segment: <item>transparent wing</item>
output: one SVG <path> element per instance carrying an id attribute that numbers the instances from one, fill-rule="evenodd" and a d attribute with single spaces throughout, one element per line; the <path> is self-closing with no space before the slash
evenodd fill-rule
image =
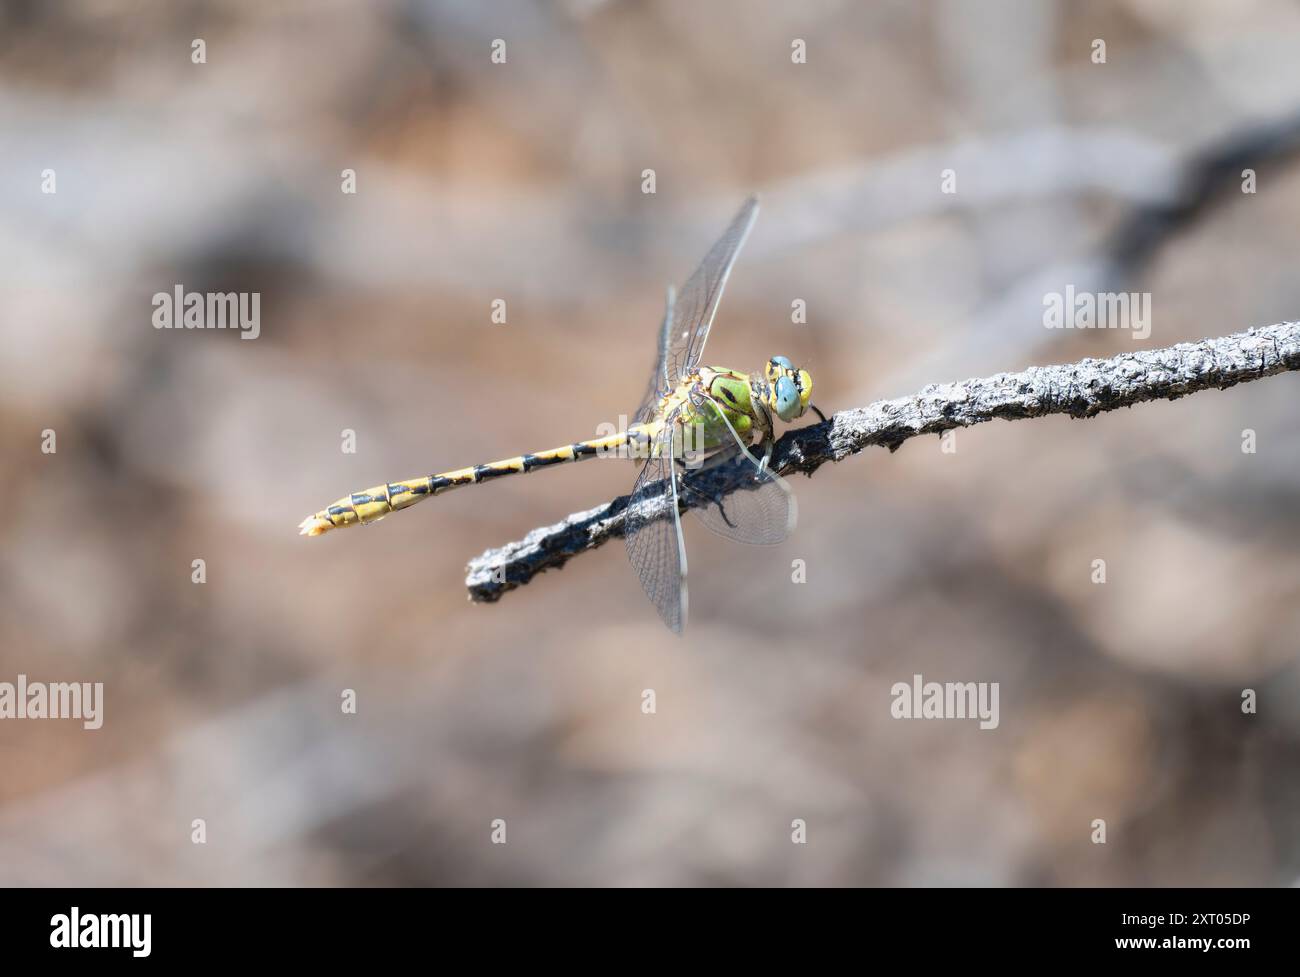
<path id="1" fill-rule="evenodd" d="M 669 419 L 654 451 L 643 467 L 634 487 L 625 516 L 625 539 L 628 555 L 645 592 L 668 627 L 680 635 L 685 625 L 687 613 L 686 556 L 678 503 L 678 481 L 673 460 L 673 433 L 676 427 Z"/>
<path id="2" fill-rule="evenodd" d="M 698 520 L 715 533 L 728 539 L 748 544 L 773 545 L 781 542 L 793 531 L 798 513 L 792 490 L 780 476 L 759 464 L 715 402 L 710 402 L 726 424 L 735 442 L 732 447 L 709 461 L 710 470 L 720 464 L 740 459 L 746 465 L 748 482 L 739 489 L 723 497 L 717 496 L 710 485 L 709 470 L 701 471 L 695 478 L 688 474 L 683 480 L 682 491 L 694 501 L 708 502 L 690 510 Z"/>
<path id="3" fill-rule="evenodd" d="M 667 365 L 675 302 L 675 289 L 670 285 L 667 290 L 665 312 L 661 325 L 656 352 L 656 363 L 645 395 L 633 419 L 633 423 L 643 423 L 651 419 L 659 402 L 673 385 L 667 374 Z"/>
<path id="4" fill-rule="evenodd" d="M 673 309 L 666 354 L 666 379 L 670 386 L 699 365 L 711 325 L 733 264 L 753 224 L 758 212 L 758 198 L 752 195 L 744 203 L 726 231 L 678 293 Z"/>

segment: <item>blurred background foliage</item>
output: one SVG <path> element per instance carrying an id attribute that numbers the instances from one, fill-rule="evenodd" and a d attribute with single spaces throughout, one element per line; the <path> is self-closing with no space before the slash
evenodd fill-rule
<path id="1" fill-rule="evenodd" d="M 801 526 L 782 547 L 757 552 L 691 532 L 692 623 L 683 641 L 663 630 L 616 545 L 589 555 L 488 607 L 465 602 L 466 558 L 629 489 L 630 467 L 594 463 L 456 493 L 366 530 L 301 540 L 297 521 L 347 490 L 586 438 L 633 409 L 645 383 L 666 283 L 683 281 L 749 191 L 765 206 L 728 288 L 706 359 L 746 370 L 781 352 L 810 369 L 826 411 L 913 392 L 919 385 L 1199 338 L 1299 316 L 1300 168 L 1293 153 L 1300 114 L 1300 8 L 1284 0 L 817 2 L 163 2 L 0 2 L 0 441 L 9 503 L 0 528 L 0 678 L 105 682 L 105 724 L 0 723 L 0 882 L 11 884 L 1292 884 L 1300 873 L 1300 521 L 1295 375 L 1080 423 L 1061 418 L 961 431 L 954 455 L 923 439 L 796 480 Z M 918 672 L 928 680 L 1001 682 L 1001 726 L 892 720 L 889 688 Z M 261 337 L 152 329 L 150 296 L 174 288 L 261 292 Z M 1152 292 L 1152 336 L 1044 329 L 1042 295 L 1066 288 Z M 509 844 L 489 844 L 491 819 L 507 819 Z M 358 715 L 341 715 L 342 689 L 357 690 Z M 1241 168 L 1257 169 L 1258 193 L 1241 193 Z M 44 428 L 58 431 L 58 454 L 39 453 Z M 808 844 L 790 844 L 793 818 L 807 820 Z M 192 819 L 206 819 L 208 844 L 190 844 Z M 1241 712 L 1242 689 L 1258 690 L 1259 714 Z M 939 193 L 942 169 L 957 171 L 957 194 Z M 358 193 L 340 193 L 342 169 L 357 170 Z M 1108 844 L 1090 843 L 1093 819 L 1107 820 Z M 340 452 L 341 430 L 357 431 L 357 454 Z M 45 168 L 57 171 L 57 195 L 39 192 Z M 508 323 L 490 323 L 495 298 L 507 300 Z M 1092 560 L 1106 560 L 1108 583 L 1092 584 Z"/>

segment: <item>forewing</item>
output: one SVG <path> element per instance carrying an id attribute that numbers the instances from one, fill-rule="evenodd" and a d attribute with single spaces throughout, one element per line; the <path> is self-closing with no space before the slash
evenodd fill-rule
<path id="1" fill-rule="evenodd" d="M 710 471 L 699 472 L 699 477 L 686 476 L 683 483 L 684 493 L 691 501 L 701 503 L 690 510 L 696 518 L 716 534 L 738 542 L 760 545 L 773 545 L 781 542 L 794 530 L 797 508 L 793 493 L 784 479 L 768 468 L 762 468 L 728 421 L 727 426 L 735 442 L 724 458 L 715 459 L 713 467 L 720 461 L 728 462 L 738 460 L 744 467 L 747 481 L 738 489 L 723 497 L 714 496 L 708 484 Z M 725 421 L 725 416 L 711 399 L 714 408 Z"/>
<path id="2" fill-rule="evenodd" d="M 794 496 L 783 480 L 768 469 L 761 470 L 750 460 L 745 463 L 751 470 L 750 483 L 720 499 L 699 500 L 702 505 L 690 509 L 697 519 L 716 534 L 737 542 L 759 545 L 775 545 L 785 540 L 794 528 L 796 508 Z M 688 486 L 687 496 L 693 492 Z"/>
<path id="3" fill-rule="evenodd" d="M 665 311 L 658 337 L 655 368 L 650 379 L 646 394 L 634 417 L 634 423 L 644 423 L 652 418 L 659 403 L 673 385 L 668 376 L 667 367 L 675 302 L 675 289 L 670 285 L 667 290 Z"/>
<path id="4" fill-rule="evenodd" d="M 625 539 L 628 556 L 645 592 L 668 627 L 680 634 L 685 626 L 687 612 L 686 557 L 678 503 L 678 486 L 673 460 L 672 439 L 675 426 L 670 419 L 660 436 L 657 451 L 645 463 L 633 489 L 625 515 Z"/>
<path id="5" fill-rule="evenodd" d="M 758 199 L 752 195 L 744 203 L 726 231 L 713 247 L 679 292 L 673 307 L 667 354 L 667 379 L 670 385 L 691 372 L 699 365 L 711 325 L 732 267 L 757 215 Z"/>

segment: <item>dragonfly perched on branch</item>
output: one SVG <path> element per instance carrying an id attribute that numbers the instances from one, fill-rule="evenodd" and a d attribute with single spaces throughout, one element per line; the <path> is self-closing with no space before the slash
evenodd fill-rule
<path id="1" fill-rule="evenodd" d="M 701 492 L 691 479 L 692 470 L 745 458 L 750 481 L 725 498 L 693 499 L 707 503 L 689 508 L 709 529 L 729 539 L 754 544 L 780 543 L 794 527 L 796 508 L 788 484 L 769 467 L 777 420 L 793 423 L 810 409 L 826 420 L 811 401 L 812 377 L 783 356 L 772 356 L 760 375 L 701 365 L 705 344 L 731 269 L 758 213 L 758 199 L 751 196 L 678 294 L 670 289 L 658 340 L 655 365 L 643 403 L 626 431 L 486 464 L 380 485 L 340 499 L 300 523 L 300 534 L 315 536 L 336 528 L 374 522 L 430 496 L 499 477 L 596 457 L 630 458 L 644 462 L 628 504 L 625 535 L 628 554 L 644 590 L 669 628 L 680 634 L 687 620 L 687 558 L 680 517 L 683 499 Z"/>

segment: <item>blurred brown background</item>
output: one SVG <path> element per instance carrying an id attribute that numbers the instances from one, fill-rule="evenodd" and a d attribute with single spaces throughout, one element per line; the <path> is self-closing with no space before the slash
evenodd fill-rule
<path id="1" fill-rule="evenodd" d="M 579 440 L 634 409 L 647 377 L 665 284 L 682 282 L 751 190 L 764 206 L 721 308 L 706 359 L 747 370 L 782 352 L 811 371 L 826 411 L 911 392 L 923 384 L 1200 338 L 1300 316 L 1300 159 L 1291 153 L 1300 106 L 1300 7 L 1290 2 L 602 2 L 22 2 L 0 3 L 0 447 L 8 502 L 0 528 L 0 680 L 104 681 L 105 726 L 92 733 L 73 721 L 0 722 L 0 882 L 11 884 L 813 884 L 1288 885 L 1300 877 L 1300 439 L 1295 375 L 1080 422 L 1059 418 L 963 430 L 953 455 L 922 439 L 796 480 L 801 525 L 781 548 L 749 551 L 689 526 L 693 617 L 683 641 L 661 627 L 618 545 L 588 554 L 488 607 L 466 603 L 462 571 L 468 557 L 630 489 L 630 466 L 591 463 L 458 492 L 366 529 L 303 540 L 297 521 L 348 490 Z M 918 672 L 928 680 L 1000 682 L 1001 726 L 892 720 L 889 688 Z M 1066 286 L 1152 292 L 1153 335 L 1045 330 L 1042 298 Z M 150 296 L 174 288 L 261 292 L 261 336 L 153 329 Z M 1241 714 L 1242 689 L 1258 691 L 1259 714 Z M 341 714 L 341 690 L 357 690 L 358 714 Z M 1240 192 L 1245 166 L 1258 170 L 1258 194 Z M 942 169 L 957 171 L 957 194 L 939 193 Z M 44 428 L 57 430 L 58 454 L 39 452 Z M 1108 844 L 1090 843 L 1093 819 L 1107 820 Z M 342 169 L 356 169 L 358 193 L 340 193 Z M 508 844 L 489 843 L 495 818 L 507 820 Z M 642 689 L 656 690 L 658 714 L 641 714 Z M 193 819 L 206 819 L 207 845 L 190 843 Z M 790 323 L 793 299 L 807 301 L 807 325 Z M 790 843 L 794 818 L 807 821 L 808 844 Z M 808 583 L 791 583 L 791 560 L 806 560 Z M 357 454 L 340 451 L 341 430 L 357 431 Z M 495 298 L 507 301 L 508 323 L 490 323 Z M 207 64 L 191 63 L 192 39 L 205 39 Z"/>

